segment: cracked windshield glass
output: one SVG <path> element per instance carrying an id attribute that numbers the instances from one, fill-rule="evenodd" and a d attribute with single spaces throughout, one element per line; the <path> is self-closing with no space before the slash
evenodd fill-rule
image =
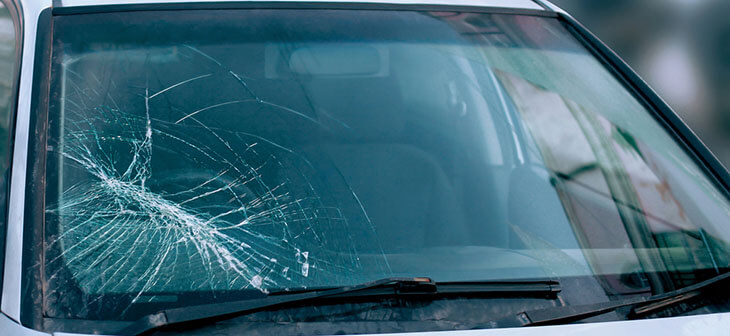
<path id="1" fill-rule="evenodd" d="M 44 317 L 81 319 L 130 320 L 163 308 L 260 297 L 278 291 L 350 285 L 386 277 L 423 276 L 439 281 L 594 278 L 601 297 L 658 293 L 691 284 L 729 269 L 730 209 L 725 195 L 666 128 L 555 18 L 524 15 L 448 12 L 262 9 L 107 13 L 55 17 L 46 150 L 43 279 Z"/>

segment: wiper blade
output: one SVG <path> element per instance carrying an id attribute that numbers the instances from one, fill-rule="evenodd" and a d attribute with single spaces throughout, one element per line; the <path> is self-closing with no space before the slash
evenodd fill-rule
<path id="1" fill-rule="evenodd" d="M 432 282 L 426 278 L 405 278 L 409 281 L 394 281 L 388 284 L 393 286 L 381 286 L 371 287 L 361 290 L 333 295 L 337 297 L 360 296 L 379 296 L 391 294 L 406 295 L 410 294 L 421 295 L 432 295 L 447 296 L 451 294 L 470 294 L 470 296 L 481 294 L 494 294 L 541 296 L 556 294 L 561 291 L 560 282 L 553 280 L 525 280 L 503 281 L 471 281 L 449 282 Z M 292 295 L 301 293 L 322 292 L 339 288 L 337 287 L 329 287 L 327 288 L 309 288 L 281 290 L 269 293 L 269 296 L 286 295 Z M 412 279 L 423 279 L 423 282 L 412 281 Z"/>
<path id="2" fill-rule="evenodd" d="M 730 271 L 696 284 L 673 291 L 653 296 L 592 304 L 554 307 L 522 312 L 496 321 L 496 325 L 500 327 L 512 327 L 550 325 L 569 323 L 600 315 L 626 307 L 632 307 L 626 317 L 631 319 L 636 318 L 660 311 L 703 294 L 711 290 L 716 286 L 730 280 Z"/>
<path id="3" fill-rule="evenodd" d="M 556 295 L 561 289 L 559 284 L 556 280 L 522 281 L 480 281 L 458 282 L 443 282 L 435 283 L 431 279 L 423 277 L 411 278 L 387 278 L 357 285 L 311 291 L 299 290 L 292 293 L 282 292 L 273 293 L 263 298 L 192 306 L 164 310 L 156 313 L 144 316 L 120 331 L 120 335 L 141 335 L 165 327 L 183 324 L 206 324 L 270 308 L 280 307 L 335 297 L 365 296 L 432 296 L 496 294 L 527 296 L 545 296 Z"/>

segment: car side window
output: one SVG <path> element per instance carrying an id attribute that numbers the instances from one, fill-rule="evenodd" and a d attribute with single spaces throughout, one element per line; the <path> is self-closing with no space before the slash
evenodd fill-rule
<path id="1" fill-rule="evenodd" d="M 0 0 L 0 267 L 4 261 L 5 236 L 7 212 L 7 204 L 9 189 L 11 150 L 14 119 L 17 97 L 19 58 L 19 44 L 18 37 L 19 27 L 17 23 L 17 16 L 13 15 L 13 8 Z M 2 281 L 0 276 L 0 286 Z"/>

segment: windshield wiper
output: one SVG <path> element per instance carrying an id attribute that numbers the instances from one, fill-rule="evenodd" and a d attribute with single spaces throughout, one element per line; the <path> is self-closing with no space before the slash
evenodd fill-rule
<path id="1" fill-rule="evenodd" d="M 632 307 L 626 316 L 630 319 L 638 318 L 652 313 L 659 312 L 675 305 L 716 289 L 715 286 L 725 283 L 730 279 L 730 271 L 696 284 L 654 296 L 582 305 L 564 306 L 526 311 L 495 321 L 498 327 L 516 327 L 529 326 L 550 325 L 570 323 L 611 312 L 624 307 Z"/>
<path id="2" fill-rule="evenodd" d="M 286 306 L 336 297 L 365 296 L 380 296 L 417 297 L 432 296 L 437 297 L 453 295 L 467 295 L 471 296 L 499 294 L 525 296 L 554 296 L 561 290 L 559 282 L 554 280 L 496 281 L 444 282 L 435 283 L 431 279 L 422 277 L 412 278 L 387 278 L 352 286 L 348 286 L 319 290 L 299 290 L 292 293 L 280 292 L 270 294 L 264 298 L 199 305 L 164 310 L 156 313 L 144 316 L 119 332 L 123 335 L 141 335 L 165 327 L 183 324 L 193 324 L 202 325 L 271 308 L 280 308 Z"/>

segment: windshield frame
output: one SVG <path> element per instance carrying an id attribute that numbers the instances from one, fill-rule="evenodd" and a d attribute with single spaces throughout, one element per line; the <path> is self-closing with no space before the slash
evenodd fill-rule
<path id="1" fill-rule="evenodd" d="M 355 3 L 333 2 L 252 2 L 242 3 L 157 4 L 148 4 L 76 7 L 47 9 L 40 14 L 36 41 L 31 100 L 29 137 L 28 142 L 24 205 L 23 236 L 21 293 L 27 293 L 18 298 L 20 306 L 20 320 L 23 325 L 36 329 L 49 331 L 109 333 L 129 322 L 111 321 L 69 321 L 43 317 L 43 281 L 45 206 L 46 148 L 50 94 L 50 79 L 54 16 L 80 15 L 134 11 L 168 11 L 208 9 L 323 9 L 374 10 L 427 11 L 458 11 L 495 14 L 536 16 L 552 18 L 559 21 L 599 61 L 646 109 L 696 163 L 726 197 L 730 197 L 730 174 L 722 164 L 669 106 L 611 50 L 569 15 L 563 13 L 528 9 L 470 6 Z"/>

